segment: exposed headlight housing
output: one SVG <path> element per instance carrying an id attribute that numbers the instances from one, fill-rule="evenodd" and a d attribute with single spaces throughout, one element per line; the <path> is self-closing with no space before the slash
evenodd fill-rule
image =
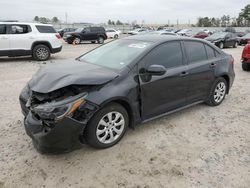
<path id="1" fill-rule="evenodd" d="M 83 93 L 72 97 L 70 97 L 64 100 L 55 102 L 46 103 L 32 108 L 31 111 L 35 113 L 37 115 L 43 120 L 50 120 L 59 121 L 65 117 L 66 116 L 71 117 L 76 109 L 78 109 L 78 107 L 86 102 L 84 98 L 86 97 L 87 93 Z"/>

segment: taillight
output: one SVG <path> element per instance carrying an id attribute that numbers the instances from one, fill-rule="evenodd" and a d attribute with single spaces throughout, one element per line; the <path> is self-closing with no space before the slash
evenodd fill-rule
<path id="1" fill-rule="evenodd" d="M 55 34 L 55 36 L 59 39 L 61 39 L 61 37 L 59 33 Z"/>

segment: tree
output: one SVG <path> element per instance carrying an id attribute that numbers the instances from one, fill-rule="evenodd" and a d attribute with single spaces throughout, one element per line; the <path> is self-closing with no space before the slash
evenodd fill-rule
<path id="1" fill-rule="evenodd" d="M 49 19 L 45 17 L 40 17 L 39 20 L 39 22 L 44 23 L 45 23 L 45 24 L 50 22 L 50 19 Z"/>
<path id="2" fill-rule="evenodd" d="M 123 25 L 123 23 L 119 20 L 117 20 L 116 25 Z"/>
<path id="3" fill-rule="evenodd" d="M 112 25 L 112 21 L 110 20 L 108 20 L 108 25 Z"/>
<path id="4" fill-rule="evenodd" d="M 115 25 L 115 23 L 116 22 L 112 21 L 111 25 Z"/>
<path id="5" fill-rule="evenodd" d="M 37 16 L 35 16 L 33 20 L 36 22 L 39 22 L 39 17 Z"/>
<path id="6" fill-rule="evenodd" d="M 241 24 L 241 26 L 250 26 L 250 4 L 247 5 L 243 8 L 239 14 L 239 16 L 237 20 L 237 22 Z"/>
<path id="7" fill-rule="evenodd" d="M 230 26 L 230 16 L 228 15 L 223 15 L 221 18 L 221 26 L 224 27 Z"/>
<path id="8" fill-rule="evenodd" d="M 58 23 L 59 21 L 60 20 L 56 17 L 53 17 L 52 20 L 53 23 Z"/>

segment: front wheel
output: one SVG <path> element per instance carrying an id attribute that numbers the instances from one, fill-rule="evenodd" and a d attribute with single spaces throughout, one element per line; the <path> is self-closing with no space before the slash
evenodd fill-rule
<path id="1" fill-rule="evenodd" d="M 96 148 L 102 149 L 110 147 L 118 143 L 124 135 L 128 126 L 129 122 L 129 119 L 128 114 L 125 108 L 120 105 L 116 103 L 112 103 L 98 111 L 94 116 L 90 122 L 88 124 L 84 133 L 84 135 L 88 144 L 93 147 Z"/>
<path id="2" fill-rule="evenodd" d="M 205 102 L 210 106 L 217 106 L 221 104 L 225 98 L 227 92 L 228 86 L 227 82 L 224 78 L 220 77 L 221 78 L 216 79 L 213 85 L 209 94 L 208 100 Z"/>
<path id="3" fill-rule="evenodd" d="M 219 43 L 219 48 L 222 49 L 224 48 L 224 43 L 222 42 Z"/>
<path id="4" fill-rule="evenodd" d="M 76 45 L 80 44 L 81 43 L 81 39 L 78 37 L 77 37 L 73 40 L 73 44 Z"/>
<path id="5" fill-rule="evenodd" d="M 33 50 L 33 54 L 32 54 L 34 59 L 38 61 L 47 61 L 50 57 L 51 53 L 49 48 L 45 45 L 41 45 L 43 44 L 35 46 Z"/>
<path id="6" fill-rule="evenodd" d="M 120 37 L 116 34 L 114 37 L 114 39 L 118 39 Z"/>

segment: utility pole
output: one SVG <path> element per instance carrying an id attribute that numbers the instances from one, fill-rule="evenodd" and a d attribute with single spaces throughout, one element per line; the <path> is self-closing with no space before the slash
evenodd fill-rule
<path id="1" fill-rule="evenodd" d="M 67 25 L 68 21 L 68 15 L 66 11 L 65 16 L 65 22 Z"/>

